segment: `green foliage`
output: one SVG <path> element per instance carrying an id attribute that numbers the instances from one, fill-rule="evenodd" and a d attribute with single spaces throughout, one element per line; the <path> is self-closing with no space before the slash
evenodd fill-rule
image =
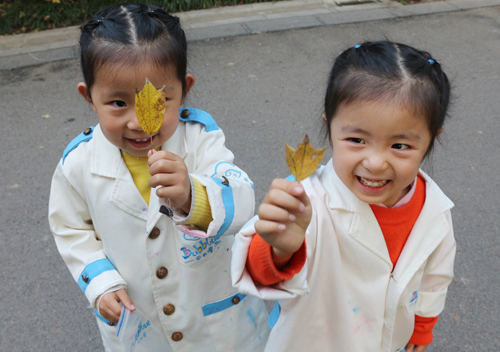
<path id="1" fill-rule="evenodd" d="M 168 12 L 176 12 L 225 6 L 262 2 L 277 1 L 275 0 L 138 0 L 134 1 L 112 0 L 0 0 L 0 35 L 23 33 L 82 24 L 89 20 L 91 16 L 101 9 L 112 4 L 128 2 L 153 4 L 161 7 Z"/>

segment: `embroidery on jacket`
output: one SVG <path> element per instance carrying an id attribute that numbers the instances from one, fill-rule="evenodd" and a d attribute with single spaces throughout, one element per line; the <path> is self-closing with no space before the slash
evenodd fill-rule
<path id="1" fill-rule="evenodd" d="M 242 171 L 237 169 L 235 165 L 230 163 L 226 161 L 221 161 L 215 166 L 215 170 L 213 174 L 209 177 L 215 178 L 214 177 L 219 174 L 219 167 L 224 168 L 224 167 L 228 167 L 228 169 L 224 171 L 224 172 L 223 176 L 227 177 L 231 177 L 241 179 L 242 177 Z M 247 177 L 243 177 L 244 180 L 249 183 L 253 186 L 253 182 Z"/>
<path id="2" fill-rule="evenodd" d="M 412 307 L 416 305 L 418 297 L 418 292 L 416 291 L 415 290 L 412 294 L 411 299 L 410 297 L 410 302 L 409 307 Z"/>
<path id="3" fill-rule="evenodd" d="M 195 236 L 189 234 L 183 233 L 183 236 L 186 241 L 191 241 L 193 242 L 190 246 L 181 248 L 183 255 L 182 255 L 185 265 L 194 261 L 198 261 L 209 254 L 215 251 L 220 249 L 222 241 L 220 239 L 221 235 L 214 236 L 212 237 L 202 238 Z"/>

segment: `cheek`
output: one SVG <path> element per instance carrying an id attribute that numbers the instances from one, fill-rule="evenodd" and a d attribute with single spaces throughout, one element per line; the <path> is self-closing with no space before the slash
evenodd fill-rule
<path id="1" fill-rule="evenodd" d="M 164 141 L 168 140 L 175 132 L 177 128 L 179 123 L 178 116 L 176 115 L 175 117 L 165 116 L 163 123 L 160 130 L 161 131 L 162 139 L 166 139 Z"/>
<path id="2" fill-rule="evenodd" d="M 344 152 L 338 148 L 334 148 L 332 155 L 332 163 L 335 169 L 337 174 L 340 176 L 351 172 L 352 166 L 352 158 L 349 157 L 348 154 Z"/>

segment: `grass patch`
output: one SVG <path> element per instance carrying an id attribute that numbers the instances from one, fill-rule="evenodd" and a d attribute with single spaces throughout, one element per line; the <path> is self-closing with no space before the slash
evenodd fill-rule
<path id="1" fill-rule="evenodd" d="M 48 29 L 79 25 L 86 22 L 99 10 L 113 4 L 126 2 L 122 0 L 4 0 L 0 0 L 0 35 L 6 35 L 40 31 Z M 277 1 L 279 0 L 150 0 L 146 1 L 140 0 L 130 2 L 153 4 L 158 6 L 169 12 L 176 12 L 244 4 Z"/>

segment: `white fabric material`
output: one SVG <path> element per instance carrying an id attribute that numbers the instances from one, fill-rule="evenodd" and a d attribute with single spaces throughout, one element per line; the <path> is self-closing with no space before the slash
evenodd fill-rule
<path id="1" fill-rule="evenodd" d="M 312 219 L 306 234 L 307 260 L 303 269 L 291 279 L 271 287 L 263 287 L 254 283 L 245 268 L 248 248 L 255 231 L 253 224 L 257 218 L 252 219 L 237 235 L 233 247 L 232 275 L 233 283 L 240 291 L 265 299 L 279 300 L 281 314 L 271 333 L 266 349 L 270 352 L 291 351 L 310 351 L 393 352 L 405 347 L 412 334 L 415 314 L 425 317 L 436 317 L 444 307 L 447 289 L 452 279 L 454 259 L 456 249 L 450 213 L 453 204 L 427 175 L 422 173 L 426 181 L 426 201 L 394 269 L 392 265 L 382 232 L 369 205 L 358 200 L 341 181 L 335 173 L 331 162 L 302 183 L 312 203 L 313 209 Z"/>
<path id="2" fill-rule="evenodd" d="M 76 282 L 86 266 L 99 259 L 108 258 L 117 270 L 106 271 L 90 281 L 85 293 L 93 308 L 98 297 L 115 285 L 124 285 L 135 306 L 145 313 L 155 327 L 163 332 L 173 351 L 257 351 L 262 349 L 268 333 L 266 309 L 263 302 L 253 297 L 245 297 L 241 302 L 222 311 L 208 316 L 203 315 L 202 306 L 233 296 L 237 290 L 231 286 L 230 273 L 231 248 L 235 232 L 254 214 L 254 195 L 253 186 L 247 175 L 233 164 L 233 155 L 225 146 L 225 135 L 219 130 L 207 132 L 203 124 L 180 121 L 177 131 L 161 148 L 183 157 L 191 177 L 196 177 L 206 188 L 212 211 L 213 221 L 209 226 L 207 238 L 192 237 L 177 230 L 174 221 L 159 212 L 159 199 L 152 188 L 148 207 L 137 189 L 118 149 L 105 138 L 99 126 L 95 128 L 92 139 L 81 144 L 66 157 L 64 164 L 59 163 L 53 177 L 49 206 L 49 223 L 59 250 Z M 106 350 L 122 351 L 123 347 L 116 336 L 117 329 L 97 319 Z M 223 188 L 214 180 L 226 176 L 230 183 L 234 205 L 224 203 L 221 196 Z M 229 228 L 222 234 L 218 234 L 230 212 L 234 212 Z M 165 266 L 169 272 L 165 279 L 156 278 L 156 269 Z M 174 304 L 175 313 L 168 316 L 162 312 L 165 304 Z M 183 332 L 182 341 L 174 342 L 171 337 L 173 332 Z M 159 238 L 151 239 L 147 235 L 156 227 L 160 230 Z"/>

